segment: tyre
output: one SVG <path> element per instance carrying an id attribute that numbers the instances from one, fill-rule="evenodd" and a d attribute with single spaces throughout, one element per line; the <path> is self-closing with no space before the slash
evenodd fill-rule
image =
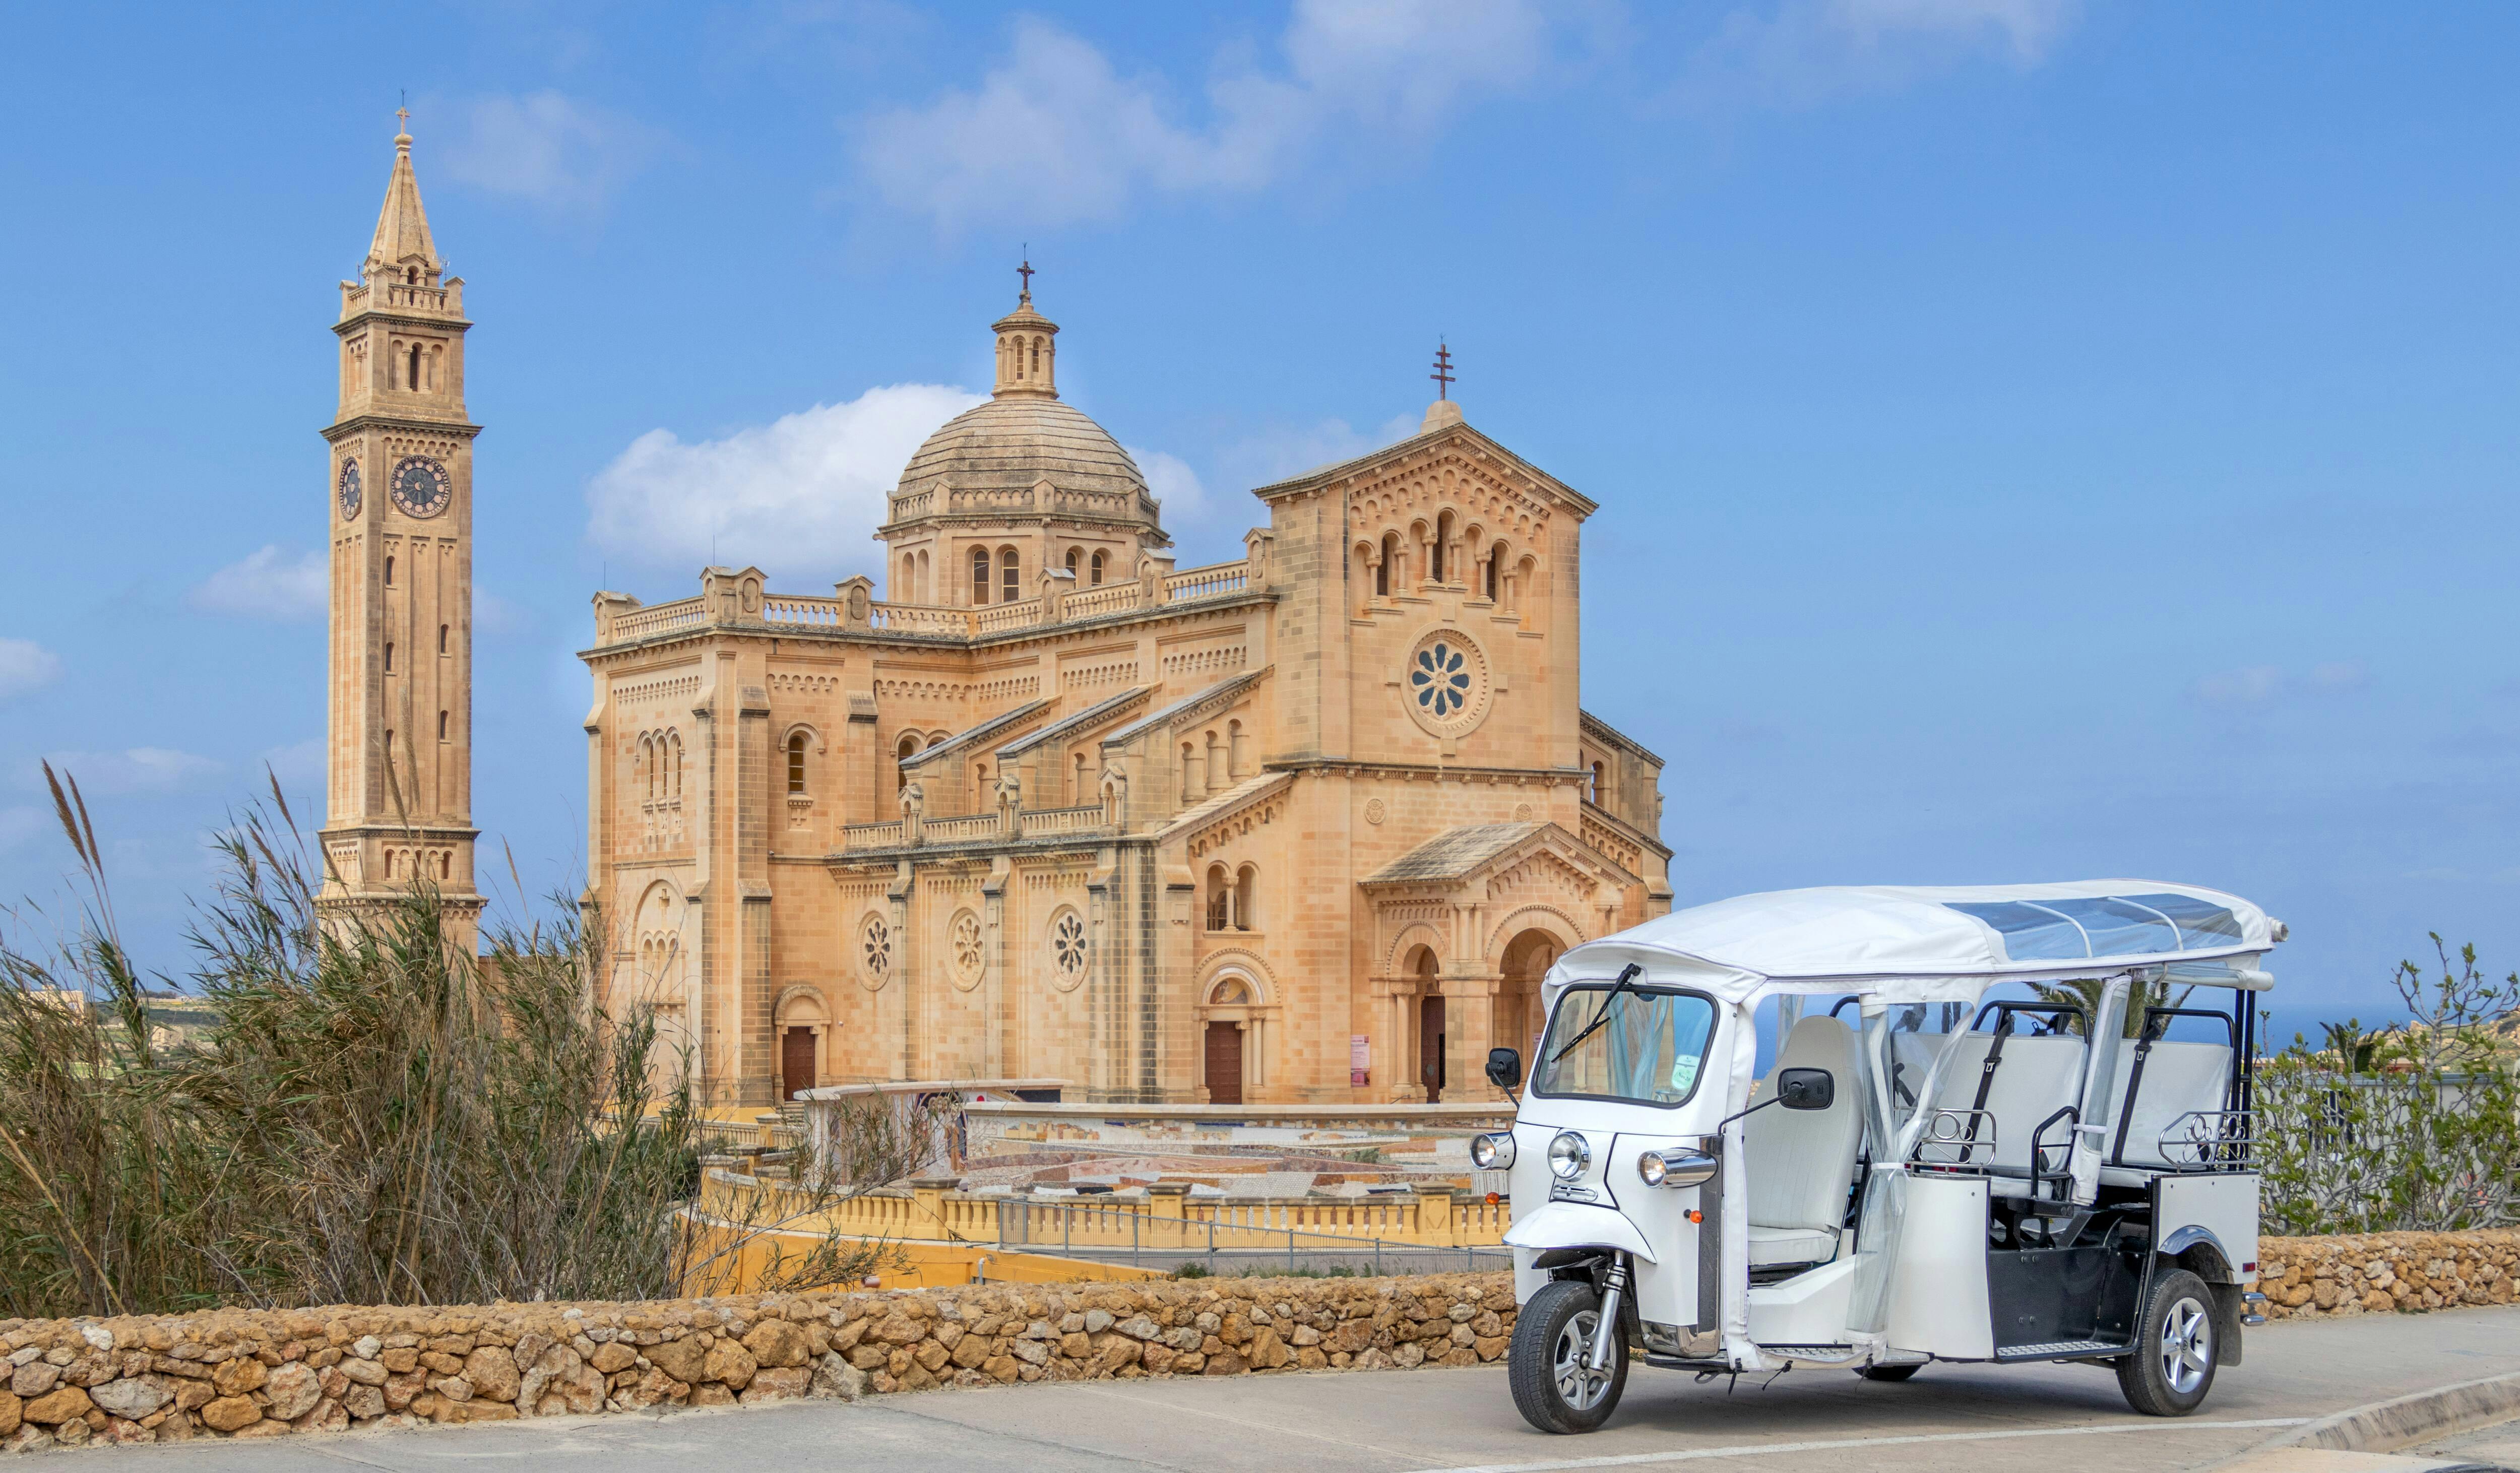
<path id="1" fill-rule="evenodd" d="M 1904 1382 L 1912 1378 L 1922 1366 L 1922 1361 L 1897 1364 L 1875 1364 L 1858 1368 L 1856 1374 L 1868 1381 L 1894 1383 Z"/>
<path id="2" fill-rule="evenodd" d="M 2140 1414 L 2178 1417 L 2194 1411 L 2206 1399 L 2220 1361 L 2211 1291 L 2194 1272 L 2179 1269 L 2161 1274 L 2151 1287 L 2136 1322 L 2135 1352 L 2117 1362 L 2118 1379 L 2128 1403 Z"/>
<path id="3" fill-rule="evenodd" d="M 1598 1299 L 1590 1283 L 1559 1279 L 1541 1287 L 1519 1311 L 1508 1356 L 1509 1383 L 1517 1408 L 1529 1423 L 1542 1431 L 1564 1434 L 1594 1431 L 1608 1418 L 1620 1399 L 1630 1364 L 1624 1335 L 1614 1335 L 1614 1359 L 1606 1373 L 1586 1371 L 1583 1361 L 1599 1321 Z"/>

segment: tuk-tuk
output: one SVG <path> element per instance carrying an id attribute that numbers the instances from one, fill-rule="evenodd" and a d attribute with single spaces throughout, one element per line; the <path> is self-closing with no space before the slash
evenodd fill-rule
<path id="1" fill-rule="evenodd" d="M 1675 913 L 1565 953 L 1543 981 L 1544 1022 L 1512 1130 L 1473 1140 L 1474 1163 L 1508 1174 L 1518 1313 L 1508 1361 L 1516 1406 L 1539 1429 L 1574 1433 L 1599 1427 L 1617 1405 L 1631 1363 L 1719 1374 L 1838 1367 L 1876 1381 L 1905 1381 L 1932 1360 L 2109 1365 L 2136 1410 L 2163 1416 L 2193 1412 L 2257 1323 L 2258 1180 L 2250 1151 L 2256 993 L 2272 985 L 2261 963 L 2286 928 L 2235 895 L 2156 881 L 2105 880 L 1996 887 L 1842 887 L 1761 893 Z M 1525 1084 L 1518 1049 L 1492 1051 L 1488 1078 L 1508 1093 Z"/>

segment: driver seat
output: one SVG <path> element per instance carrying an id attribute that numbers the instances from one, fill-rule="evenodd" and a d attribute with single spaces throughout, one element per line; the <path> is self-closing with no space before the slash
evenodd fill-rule
<path id="1" fill-rule="evenodd" d="M 1805 1016 L 1793 1026 L 1770 1072 L 1753 1093 L 1752 1105 L 1772 1099 L 1780 1074 L 1786 1068 L 1825 1068 L 1836 1082 L 1832 1103 L 1822 1110 L 1790 1110 L 1780 1105 L 1760 1110 L 1744 1119 L 1744 1158 L 1748 1181 L 1748 1256 L 1751 1269 L 1827 1263 L 1836 1257 L 1863 1130 L 1855 1035 L 1846 1024 L 1827 1016 Z"/>

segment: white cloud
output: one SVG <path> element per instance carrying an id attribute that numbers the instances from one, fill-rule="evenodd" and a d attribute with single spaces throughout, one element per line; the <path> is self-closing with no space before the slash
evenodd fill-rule
<path id="1" fill-rule="evenodd" d="M 59 657 L 32 641 L 0 637 L 0 699 L 27 693 L 51 683 L 62 671 Z"/>
<path id="2" fill-rule="evenodd" d="M 1769 10 L 1736 9 L 1684 66 L 1680 94 L 1697 106 L 1745 101 L 1795 107 L 1815 105 L 1840 95 L 1886 92 L 1978 58 L 1993 57 L 2024 70 L 2040 66 L 2080 20 L 2080 0 L 1781 0 Z"/>
<path id="3" fill-rule="evenodd" d="M 1018 21 L 1007 55 L 970 90 L 952 89 L 924 107 L 896 110 L 864 120 L 855 151 L 860 167 L 886 201 L 950 229 L 983 217 L 1051 225 L 1114 215 L 1139 192 L 1254 191 L 1284 175 L 1332 129 L 1359 129 L 1406 138 L 1427 135 L 1470 98 L 1493 98 L 1528 85 L 1552 51 L 1548 20 L 1534 0 L 1406 0 L 1371 6 L 1335 0 L 1299 0 L 1281 44 L 1284 65 L 1273 70 L 1223 63 L 1206 89 L 1206 121 L 1181 122 L 1162 78 L 1121 75 L 1099 48 L 1042 20 Z"/>
<path id="4" fill-rule="evenodd" d="M 31 840 L 56 820 L 50 811 L 30 806 L 0 808 L 0 853 L 11 852 Z"/>
<path id="5" fill-rule="evenodd" d="M 194 608 L 207 612 L 284 621 L 309 620 L 323 617 L 327 606 L 329 570 L 322 552 L 289 553 L 274 545 L 267 545 L 238 561 L 220 568 L 189 593 L 186 601 Z"/>
<path id="6" fill-rule="evenodd" d="M 1169 522 L 1198 520 L 1209 512 L 1205 489 L 1195 471 L 1183 460 L 1165 452 L 1124 447 L 1147 480 L 1148 490 L 1163 506 L 1165 519 Z"/>
<path id="7" fill-rule="evenodd" d="M 323 783 L 327 776 L 328 744 L 324 737 L 310 737 L 298 742 L 268 749 L 260 754 L 258 765 L 266 766 L 284 786 L 311 786 Z"/>
<path id="8" fill-rule="evenodd" d="M 105 793 L 166 792 L 221 771 L 221 764 L 211 759 L 174 749 L 152 747 L 136 747 L 117 752 L 56 752 L 45 757 L 57 773 L 75 778 L 84 791 Z M 40 773 L 31 781 L 40 785 Z"/>
<path id="9" fill-rule="evenodd" d="M 495 194 L 522 199 L 563 214 L 599 211 L 619 188 L 647 166 L 668 146 L 665 135 L 621 113 L 546 90 L 524 95 L 481 97 L 459 105 L 459 125 L 444 149 L 444 165 L 450 177 Z"/>
<path id="10" fill-rule="evenodd" d="M 873 563 L 869 538 L 885 515 L 886 498 L 916 448 L 945 421 L 983 400 L 959 386 L 907 384 L 870 389 L 853 401 L 806 410 L 716 439 L 687 443 L 662 427 L 644 433 L 591 480 L 589 536 L 608 556 L 692 574 L 711 559 L 730 565 L 757 564 L 776 578 L 828 577 Z"/>

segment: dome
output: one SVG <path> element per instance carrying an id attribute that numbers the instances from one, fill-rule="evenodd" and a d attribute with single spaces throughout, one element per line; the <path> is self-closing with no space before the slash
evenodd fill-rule
<path id="1" fill-rule="evenodd" d="M 1148 494 L 1144 475 L 1124 449 L 1093 419 L 1054 397 L 996 397 L 951 420 L 928 437 L 905 467 L 895 495 L 908 496 L 946 481 L 958 494 L 992 491 L 1025 492 L 1045 478 L 1061 491 Z"/>

